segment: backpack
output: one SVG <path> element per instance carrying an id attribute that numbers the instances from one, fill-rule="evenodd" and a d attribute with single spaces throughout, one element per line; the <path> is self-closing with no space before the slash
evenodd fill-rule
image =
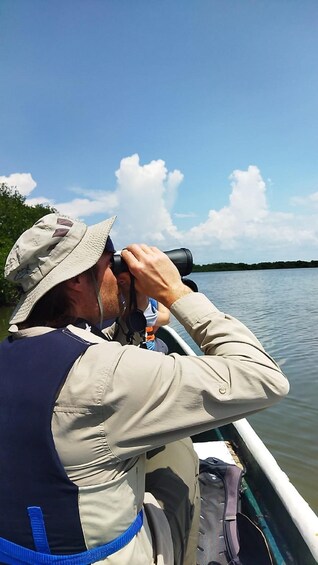
<path id="1" fill-rule="evenodd" d="M 200 461 L 200 467 L 199 478 L 201 501 L 200 523 L 196 565 L 256 565 L 272 565 L 272 559 L 264 536 L 257 526 L 251 522 L 251 520 L 241 513 L 241 499 L 243 470 L 236 465 L 228 463 L 213 457 Z"/>

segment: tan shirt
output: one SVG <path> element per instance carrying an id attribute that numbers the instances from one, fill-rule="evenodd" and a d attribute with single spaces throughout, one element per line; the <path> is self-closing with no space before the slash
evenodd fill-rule
<path id="1" fill-rule="evenodd" d="M 87 547 L 92 547 L 109 541 L 124 531 L 131 523 L 142 506 L 144 497 L 145 452 L 154 448 L 249 415 L 274 403 L 288 392 L 288 382 L 275 362 L 267 355 L 254 335 L 239 321 L 222 313 L 203 294 L 191 293 L 181 298 L 173 304 L 171 311 L 203 351 L 204 356 L 196 357 L 163 354 L 115 342 L 108 342 L 86 331 L 70 326 L 70 330 L 95 343 L 75 362 L 57 399 L 52 420 L 53 435 L 58 453 L 69 476 L 79 487 L 79 502 L 80 514 Z M 109 565 L 142 565 L 154 564 L 150 528 L 145 518 L 145 526 L 128 546 L 104 561 Z M 51 330 L 47 328 L 33 328 L 16 333 L 19 338 Z M 111 334 L 114 328 L 105 331 Z"/>

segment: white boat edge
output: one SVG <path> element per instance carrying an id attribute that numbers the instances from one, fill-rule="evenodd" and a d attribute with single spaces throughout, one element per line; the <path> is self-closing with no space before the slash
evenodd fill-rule
<path id="1" fill-rule="evenodd" d="M 287 475 L 279 466 L 276 460 L 246 419 L 242 419 L 233 423 L 240 436 L 266 476 L 279 497 L 306 543 L 314 558 L 318 561 L 318 517 L 310 507 L 291 482 Z"/>
<path id="2" fill-rule="evenodd" d="M 268 479 L 279 498 L 287 510 L 290 516 L 307 545 L 314 558 L 318 561 L 318 517 L 290 481 L 286 473 L 281 469 L 273 456 L 249 423 L 246 419 L 241 419 L 233 423 L 238 433 Z M 174 329 L 169 326 L 164 327 L 180 345 L 187 355 L 196 355 L 192 349 L 179 335 Z"/>

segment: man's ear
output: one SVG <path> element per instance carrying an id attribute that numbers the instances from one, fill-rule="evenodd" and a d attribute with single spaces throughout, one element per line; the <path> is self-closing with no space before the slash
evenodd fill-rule
<path id="1" fill-rule="evenodd" d="M 84 289 L 84 284 L 86 287 L 87 283 L 87 278 L 84 273 L 82 273 L 78 275 L 69 279 L 64 283 L 66 288 L 69 290 L 78 292 L 82 292 Z"/>

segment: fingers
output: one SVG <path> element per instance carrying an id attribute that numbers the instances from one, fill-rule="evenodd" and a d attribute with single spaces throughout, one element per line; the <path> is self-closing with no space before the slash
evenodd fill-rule
<path id="1" fill-rule="evenodd" d="M 131 244 L 126 247 L 122 252 L 122 256 L 129 268 L 132 274 L 135 275 L 140 272 L 149 267 L 153 262 L 158 261 L 160 257 L 166 258 L 165 254 L 155 247 L 151 247 L 145 244 Z"/>
<path id="2" fill-rule="evenodd" d="M 123 249 L 121 253 L 121 255 L 124 260 L 127 264 L 129 268 L 129 269 L 132 273 L 134 272 L 134 268 L 137 268 L 139 262 L 137 256 L 136 252 L 135 250 L 135 255 L 131 250 L 129 250 L 134 246 L 130 246 L 129 245 L 130 249 L 127 248 Z"/>
<path id="3" fill-rule="evenodd" d="M 186 293 L 191 292 L 182 282 L 179 271 L 167 255 L 155 247 L 151 247 L 145 244 L 132 244 L 127 246 L 122 252 L 122 257 L 127 264 L 129 270 L 135 279 L 136 289 L 139 293 L 156 299 L 168 308 L 169 308 L 174 301 Z"/>
<path id="4" fill-rule="evenodd" d="M 162 253 L 159 249 L 155 247 L 151 247 L 147 245 L 142 243 L 143 244 L 131 244 L 126 247 L 122 252 L 122 256 L 125 257 L 127 251 L 139 260 L 147 256 L 150 256 L 158 253 Z"/>

